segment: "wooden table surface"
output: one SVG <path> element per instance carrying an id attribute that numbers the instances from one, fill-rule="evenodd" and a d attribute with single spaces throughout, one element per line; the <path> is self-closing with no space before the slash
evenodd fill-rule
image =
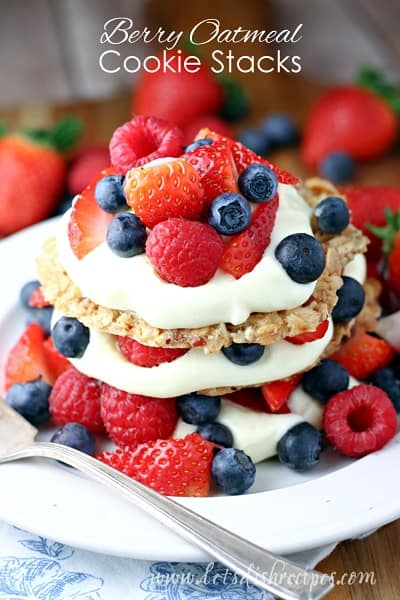
<path id="1" fill-rule="evenodd" d="M 325 560 L 318 567 L 323 571 L 329 573 L 336 572 L 338 580 L 344 573 L 375 571 L 376 584 L 358 584 L 337 586 L 330 596 L 338 600 L 360 599 L 365 600 L 390 600 L 400 597 L 400 579 L 397 567 L 397 558 L 400 554 L 400 520 L 381 529 L 380 531 L 361 541 L 344 542 Z M 48 106 L 23 106 L 0 114 L 0 119 L 4 119 L 10 127 L 43 125 L 63 114 L 74 114 L 82 118 L 86 126 L 82 144 L 106 143 L 115 127 L 130 117 L 130 95 L 127 91 L 116 98 L 105 101 L 54 107 Z M 297 76 L 282 77 L 278 76 L 269 76 L 261 82 L 259 75 L 243 76 L 243 82 L 246 86 L 253 101 L 253 110 L 249 122 L 255 122 L 268 111 L 279 109 L 290 111 L 301 125 L 312 100 L 321 90 L 320 86 Z M 355 182 L 400 184 L 400 164 L 399 155 L 393 154 L 378 162 L 360 167 L 357 171 Z M 269 158 L 300 176 L 311 175 L 300 162 L 297 149 L 277 153 Z M 175 17 L 179 22 L 179 13 Z"/>

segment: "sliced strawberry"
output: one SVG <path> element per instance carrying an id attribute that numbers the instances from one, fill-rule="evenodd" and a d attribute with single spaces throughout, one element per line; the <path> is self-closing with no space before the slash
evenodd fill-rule
<path id="1" fill-rule="evenodd" d="M 199 131 L 195 139 L 209 138 L 223 143 L 227 143 L 231 150 L 238 174 L 239 174 L 248 166 L 253 163 L 260 163 L 268 167 L 274 171 L 277 176 L 279 183 L 296 185 L 299 181 L 298 178 L 288 172 L 281 169 L 255 153 L 239 142 L 223 136 L 206 128 L 204 128 Z"/>
<path id="2" fill-rule="evenodd" d="M 312 332 L 307 332 L 293 336 L 284 338 L 285 340 L 291 343 L 296 345 L 300 345 L 314 341 L 323 338 L 327 331 L 329 326 L 329 320 L 327 319 L 321 322 L 318 326 L 316 330 Z"/>
<path id="3" fill-rule="evenodd" d="M 225 399 L 239 405 L 252 410 L 256 412 L 265 412 L 265 402 L 260 390 L 260 388 L 244 388 L 237 391 L 231 393 L 224 396 Z"/>
<path id="4" fill-rule="evenodd" d="M 126 358 L 132 363 L 139 366 L 149 368 L 173 361 L 186 353 L 189 349 L 175 348 L 161 348 L 146 346 L 129 337 L 123 336 L 118 336 L 118 344 L 121 351 Z"/>
<path id="5" fill-rule="evenodd" d="M 357 379 L 362 380 L 368 378 L 373 372 L 386 366 L 394 359 L 395 352 L 391 345 L 384 340 L 366 333 L 358 333 L 351 338 L 335 353 L 330 357 L 344 366 L 351 375 Z"/>
<path id="6" fill-rule="evenodd" d="M 111 167 L 100 172 L 88 187 L 79 195 L 73 207 L 68 226 L 68 235 L 71 247 L 75 255 L 80 259 L 82 258 L 105 240 L 108 227 L 114 215 L 103 211 L 97 203 L 94 196 L 94 192 L 96 184 L 100 179 L 108 175 L 116 174 L 115 168 Z"/>
<path id="7" fill-rule="evenodd" d="M 126 176 L 125 185 L 125 190 L 127 202 L 145 225 L 151 228 L 161 222 L 173 217 L 196 220 L 200 215 L 204 206 L 204 190 L 198 173 L 192 165 L 182 158 L 164 160 L 158 164 L 151 164 L 136 168 L 132 168 Z"/>
<path id="8" fill-rule="evenodd" d="M 49 337 L 43 342 L 43 346 L 50 375 L 53 382 L 65 371 L 72 366 L 67 359 L 67 358 L 60 354 L 55 347 L 52 337 Z"/>
<path id="9" fill-rule="evenodd" d="M 210 204 L 216 196 L 225 192 L 238 192 L 237 181 L 237 172 L 234 160 L 228 144 L 216 141 L 211 144 L 201 146 L 190 152 L 185 155 L 186 160 L 192 165 L 200 175 L 200 179 L 205 191 L 205 200 L 207 204 Z"/>
<path id="10" fill-rule="evenodd" d="M 279 203 L 279 199 L 277 195 L 268 202 L 258 205 L 253 213 L 249 227 L 244 231 L 238 235 L 232 236 L 226 244 L 220 265 L 221 269 L 229 273 L 238 279 L 253 269 L 261 259 L 265 250 L 269 245 Z"/>
<path id="11" fill-rule="evenodd" d="M 208 496 L 211 482 L 211 465 L 214 454 L 214 445 L 195 432 L 179 439 L 158 440 L 141 444 L 131 451 L 119 449 L 113 452 L 104 452 L 97 455 L 98 459 L 131 477 L 165 495 L 180 496 Z"/>
<path id="12" fill-rule="evenodd" d="M 35 323 L 31 323 L 25 330 L 16 343 L 9 352 L 5 368 L 5 386 L 7 391 L 14 383 L 23 383 L 40 378 L 51 384 L 52 382 L 52 377 L 49 371 L 43 346 L 45 335 L 41 327 Z"/>
<path id="13" fill-rule="evenodd" d="M 42 308 L 46 307 L 51 306 L 51 303 L 46 300 L 43 294 L 42 288 L 41 287 L 37 287 L 33 292 L 29 300 L 29 306 L 38 308 Z"/>
<path id="14" fill-rule="evenodd" d="M 278 413 L 286 404 L 291 394 L 297 386 L 302 376 L 298 374 L 284 379 L 270 382 L 263 385 L 261 389 L 263 396 L 269 408 L 272 413 Z M 290 412 L 289 410 L 284 412 Z"/>

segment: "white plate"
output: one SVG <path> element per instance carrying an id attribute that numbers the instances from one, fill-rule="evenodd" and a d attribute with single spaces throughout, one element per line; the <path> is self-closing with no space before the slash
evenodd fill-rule
<path id="1" fill-rule="evenodd" d="M 357 461 L 343 459 L 331 452 L 324 453 L 321 464 L 308 476 L 290 472 L 273 460 L 257 466 L 257 479 L 251 493 L 236 497 L 186 498 L 180 502 L 233 531 L 277 553 L 295 552 L 352 537 L 387 523 L 400 516 L 400 479 L 397 472 L 400 459 L 400 438 L 399 434 L 384 450 Z M 0 466 L 0 518 L 30 531 L 78 547 L 107 554 L 156 560 L 196 561 L 207 559 L 204 554 L 126 502 L 120 500 L 107 490 L 63 466 L 38 460 Z M 0 243 L 0 366 L 2 371 L 7 352 L 23 327 L 23 314 L 17 303 L 19 289 L 24 282 L 35 277 L 34 260 L 43 240 L 52 233 L 54 220 L 29 229 Z"/>

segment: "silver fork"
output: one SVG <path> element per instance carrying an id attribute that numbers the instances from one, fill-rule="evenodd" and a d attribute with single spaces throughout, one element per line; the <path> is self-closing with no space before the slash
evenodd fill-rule
<path id="1" fill-rule="evenodd" d="M 0 400 L 0 464 L 23 459 L 37 457 L 60 460 L 110 488 L 117 494 L 154 517 L 161 523 L 199 547 L 215 559 L 234 571 L 246 580 L 264 590 L 272 593 L 285 600 L 316 600 L 322 598 L 332 589 L 333 585 L 329 577 L 315 570 L 307 570 L 286 559 L 268 552 L 263 548 L 249 542 L 212 522 L 168 497 L 162 495 L 93 458 L 77 450 L 51 442 L 34 442 L 38 431 L 4 402 Z M 277 578 L 277 566 L 279 574 Z"/>

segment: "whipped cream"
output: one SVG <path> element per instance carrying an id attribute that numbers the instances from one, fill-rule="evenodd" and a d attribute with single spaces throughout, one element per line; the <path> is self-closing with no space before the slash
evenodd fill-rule
<path id="1" fill-rule="evenodd" d="M 260 462 L 275 455 L 277 446 L 280 439 L 290 428 L 304 420 L 301 416 L 294 414 L 269 414 L 254 411 L 236 404 L 224 398 L 221 403 L 221 409 L 216 422 L 224 424 L 231 432 L 233 436 L 233 447 L 243 450 L 255 463 Z M 180 419 L 172 436 L 179 439 L 189 433 L 196 431 L 196 426 L 187 424 Z"/>
<path id="2" fill-rule="evenodd" d="M 237 280 L 220 269 L 206 285 L 184 288 L 163 281 L 156 273 L 146 254 L 128 258 L 117 257 L 110 249 L 105 241 L 80 260 L 74 254 L 69 244 L 68 233 L 69 212 L 63 217 L 58 237 L 57 250 L 60 262 L 84 295 L 100 305 L 114 309 L 134 311 L 149 324 L 162 329 L 177 328 L 192 328 L 227 322 L 236 325 L 242 323 L 254 312 L 271 312 L 277 310 L 292 309 L 301 305 L 311 296 L 316 283 L 300 284 L 292 281 L 274 255 L 275 248 L 282 239 L 291 234 L 303 232 L 312 235 L 310 223 L 311 210 L 294 186 L 279 184 L 278 191 L 280 200 L 270 244 L 261 260 L 252 271 Z"/>
<path id="3" fill-rule="evenodd" d="M 283 340 L 266 347 L 264 354 L 258 361 L 246 366 L 239 366 L 228 360 L 222 352 L 207 354 L 201 349 L 193 349 L 170 363 L 165 363 L 149 368 L 137 366 L 129 362 L 120 351 L 115 336 L 91 329 L 89 344 L 82 358 L 69 360 L 83 374 L 98 379 L 125 392 L 142 394 L 153 397 L 173 397 L 203 389 L 230 386 L 247 386 L 284 378 L 306 369 L 318 359 L 330 341 L 334 328 L 330 321 L 329 328 L 323 338 L 300 346 L 292 344 Z M 53 323 L 61 316 L 56 314 L 53 318 Z"/>
<path id="4" fill-rule="evenodd" d="M 356 254 L 352 260 L 345 266 L 343 273 L 346 276 L 352 277 L 356 280 L 362 285 L 364 284 L 366 279 L 367 273 L 367 262 L 364 254 Z"/>

